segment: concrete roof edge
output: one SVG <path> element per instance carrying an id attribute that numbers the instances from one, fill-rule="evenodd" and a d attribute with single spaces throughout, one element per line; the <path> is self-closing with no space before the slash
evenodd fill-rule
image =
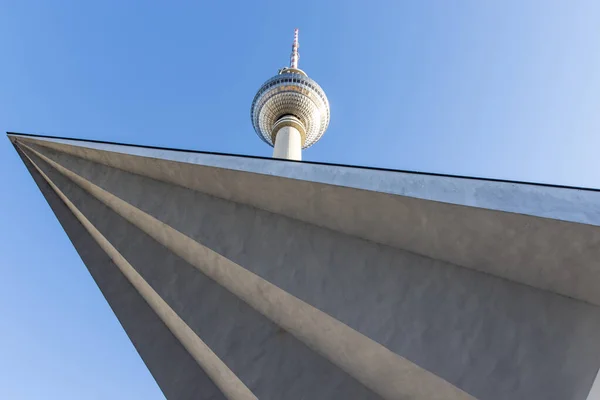
<path id="1" fill-rule="evenodd" d="M 238 157 L 251 159 L 266 160 L 282 163 L 297 163 L 337 167 L 351 168 L 367 170 L 393 172 L 438 177 L 452 178 L 483 181 L 536 186 L 551 187 L 555 188 L 579 190 L 585 191 L 600 192 L 600 188 L 583 187 L 545 183 L 535 182 L 531 182 L 493 178 L 467 176 L 439 173 L 434 173 L 378 167 L 333 163 L 310 161 L 301 161 L 274 159 L 270 157 L 259 156 L 206 151 L 136 144 L 115 142 L 90 139 L 66 137 L 48 135 L 32 134 L 13 132 L 6 132 L 9 139 L 18 136 L 45 139 L 54 139 L 110 145 L 115 145 L 160 150 L 197 153 L 202 154 L 220 156 Z"/>

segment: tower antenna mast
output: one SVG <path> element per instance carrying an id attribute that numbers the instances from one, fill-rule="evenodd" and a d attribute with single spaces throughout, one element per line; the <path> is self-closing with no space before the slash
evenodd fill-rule
<path id="1" fill-rule="evenodd" d="M 298 69 L 298 63 L 300 56 L 298 50 L 299 46 L 298 35 L 299 30 L 297 27 L 294 31 L 294 40 L 292 46 L 292 52 L 290 58 L 290 68 Z"/>

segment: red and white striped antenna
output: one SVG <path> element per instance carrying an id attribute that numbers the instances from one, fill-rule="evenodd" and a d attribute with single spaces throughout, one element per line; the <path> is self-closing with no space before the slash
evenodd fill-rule
<path id="1" fill-rule="evenodd" d="M 299 31 L 297 27 L 294 31 L 294 39 L 292 47 L 292 52 L 290 58 L 290 68 L 298 69 L 298 63 L 300 56 L 298 50 L 299 46 L 298 37 L 298 33 Z"/>

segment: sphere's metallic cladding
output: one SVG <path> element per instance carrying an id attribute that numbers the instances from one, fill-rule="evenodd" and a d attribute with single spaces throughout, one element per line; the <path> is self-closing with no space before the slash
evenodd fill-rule
<path id="1" fill-rule="evenodd" d="M 273 138 L 275 133 L 272 129 L 278 119 L 285 115 L 292 115 L 298 118 L 305 127 L 306 133 L 302 148 L 309 147 L 318 141 L 324 133 L 328 126 L 330 117 L 329 103 L 324 91 L 315 81 L 307 77 L 301 70 L 293 69 L 284 69 L 281 73 L 266 81 L 258 91 L 252 103 L 251 114 L 252 123 L 255 131 L 262 140 L 273 146 Z"/>

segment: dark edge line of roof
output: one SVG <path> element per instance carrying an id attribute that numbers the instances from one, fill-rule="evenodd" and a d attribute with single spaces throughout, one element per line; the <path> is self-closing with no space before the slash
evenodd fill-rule
<path id="1" fill-rule="evenodd" d="M 91 139 L 73 138 L 56 136 L 10 132 L 6 132 L 8 136 L 13 135 L 17 135 L 27 137 L 69 140 L 79 142 L 85 142 L 133 147 L 138 147 L 150 149 L 197 153 L 201 154 L 236 157 L 284 162 L 288 162 L 341 167 L 400 173 L 441 177 L 464 179 L 515 184 L 549 187 L 567 189 L 587 191 L 600 192 L 600 188 L 581 187 L 564 185 L 530 182 L 492 178 L 466 176 L 438 173 L 432 173 L 394 169 L 388 168 L 352 165 L 335 163 L 275 159 L 270 157 L 236 154 L 206 151 L 184 149 L 136 144 L 105 141 Z"/>

